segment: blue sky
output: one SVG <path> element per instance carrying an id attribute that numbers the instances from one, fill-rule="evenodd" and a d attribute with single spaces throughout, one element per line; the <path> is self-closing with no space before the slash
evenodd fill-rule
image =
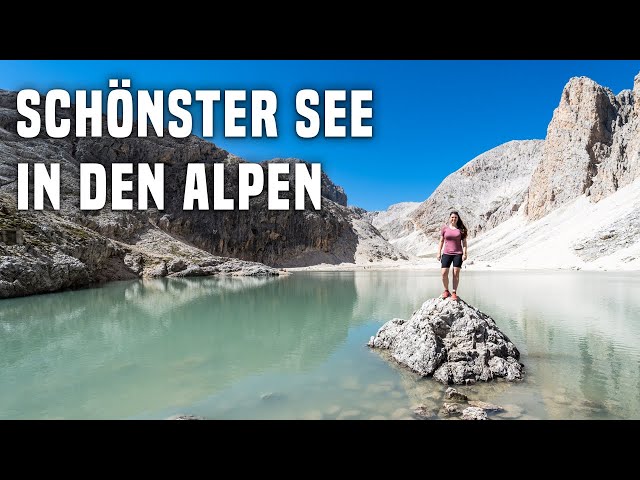
<path id="1" fill-rule="evenodd" d="M 210 141 L 252 162 L 278 157 L 296 157 L 319 163 L 334 182 L 344 187 L 350 203 L 370 210 L 383 209 L 399 201 L 424 201 L 445 177 L 484 151 L 514 139 L 540 139 L 545 137 L 547 127 L 565 84 L 573 76 L 587 76 L 616 92 L 633 87 L 634 76 L 640 72 L 640 61 L 459 61 L 246 61 L 0 61 L 0 88 L 11 90 L 34 88 L 43 93 L 53 88 L 75 89 L 108 89 L 108 78 L 132 78 L 132 89 L 213 89 L 274 90 L 278 97 L 278 139 L 230 139 L 217 132 Z M 295 93 L 302 88 L 317 89 L 373 89 L 374 135 L 372 139 L 299 139 L 295 132 Z M 215 110 L 216 126 L 222 123 L 221 110 Z M 194 109 L 194 121 L 200 117 Z"/>

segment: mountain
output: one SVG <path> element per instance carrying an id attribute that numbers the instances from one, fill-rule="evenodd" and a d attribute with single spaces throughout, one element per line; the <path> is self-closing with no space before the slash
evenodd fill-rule
<path id="1" fill-rule="evenodd" d="M 437 248 L 440 228 L 446 221 L 450 211 L 457 210 L 470 232 L 470 238 L 489 230 L 514 215 L 524 204 L 532 174 L 542 158 L 544 140 L 524 140 L 505 143 L 478 156 L 453 173 L 446 177 L 426 201 L 416 205 L 410 202 L 393 205 L 385 212 L 374 217 L 372 222 L 381 222 L 381 233 L 394 245 L 406 251 L 419 256 L 434 253 Z"/>
<path id="2" fill-rule="evenodd" d="M 640 74 L 634 78 L 634 90 L 624 90 L 616 96 L 608 89 L 585 77 L 572 78 L 565 87 L 559 104 L 548 127 L 543 158 L 534 173 L 528 198 L 527 217 L 531 219 L 539 219 L 557 207 L 584 195 L 592 202 L 597 202 L 637 179 L 640 174 Z"/>
<path id="3" fill-rule="evenodd" d="M 633 90 L 624 90 L 617 95 L 586 77 L 572 78 L 566 85 L 548 128 L 542 158 L 532 176 L 525 208 L 499 226 L 474 240 L 473 245 L 474 257 L 480 262 L 487 261 L 490 265 L 518 268 L 560 268 L 618 270 L 640 269 L 640 113 L 640 74 L 635 77 Z"/>
<path id="4" fill-rule="evenodd" d="M 249 211 L 184 211 L 182 206 L 187 163 L 204 162 L 208 179 L 213 178 L 213 164 L 224 164 L 226 198 L 238 198 L 238 166 L 244 160 L 196 136 L 178 139 L 169 136 L 116 139 L 108 136 L 54 139 L 42 134 L 33 140 L 18 137 L 16 123 L 21 118 L 16 109 L 16 92 L 0 91 L 0 298 L 80 287 L 109 280 L 145 277 L 205 275 L 225 273 L 244 275 L 277 275 L 276 267 L 303 266 L 318 263 L 337 263 L 386 259 L 393 261 L 407 257 L 388 244 L 371 225 L 361 220 L 358 213 L 347 207 L 347 197 L 342 188 L 334 184 L 325 173 L 322 177 L 322 209 L 316 212 L 307 198 L 306 210 L 271 211 L 267 209 L 267 181 L 262 195 L 252 197 Z M 111 204 L 111 164 L 124 162 L 133 164 L 162 162 L 165 166 L 165 208 L 138 211 L 135 199 L 133 211 L 114 211 L 108 207 L 96 212 L 79 210 L 79 165 L 87 162 L 105 165 L 107 173 L 107 205 Z M 61 163 L 61 210 L 56 212 L 49 208 L 42 212 L 17 210 L 17 163 Z M 66 118 L 71 119 L 71 131 L 75 133 L 74 110 L 57 110 L 57 121 Z M 295 174 L 289 174 L 292 189 L 280 198 L 294 199 Z M 269 163 L 302 162 L 296 159 L 274 159 L 260 164 L 264 170 Z M 133 188 L 137 192 L 137 174 L 132 174 Z M 44 119 L 44 107 L 35 107 Z M 105 117 L 102 131 L 107 132 Z"/>
<path id="5" fill-rule="evenodd" d="M 511 141 L 480 155 L 446 178 L 426 201 L 414 210 L 396 216 L 382 230 L 391 243 L 412 253 L 423 256 L 433 256 L 437 250 L 438 231 L 450 210 L 458 210 L 469 229 L 469 257 L 476 265 L 511 268 L 559 268 L 621 270 L 640 269 L 640 74 L 634 78 L 634 88 L 616 94 L 586 77 L 572 77 L 565 86 L 548 128 L 545 140 Z M 391 206 L 388 212 L 403 211 L 402 207 Z"/>
<path id="6" fill-rule="evenodd" d="M 415 226 L 407 220 L 409 216 L 420 204 L 420 202 L 401 202 L 390 206 L 387 210 L 381 211 L 373 211 L 365 213 L 365 218 L 387 239 L 393 239 L 401 237 L 413 230 Z"/>

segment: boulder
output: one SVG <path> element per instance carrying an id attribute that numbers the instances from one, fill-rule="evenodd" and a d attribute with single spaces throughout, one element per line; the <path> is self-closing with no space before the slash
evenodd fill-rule
<path id="1" fill-rule="evenodd" d="M 487 420 L 488 418 L 486 413 L 483 409 L 476 407 L 469 407 L 465 409 L 464 408 L 461 419 L 466 420 Z"/>
<path id="2" fill-rule="evenodd" d="M 520 380 L 524 375 L 523 364 L 519 363 L 520 352 L 505 334 L 501 332 L 492 318 L 462 300 L 454 301 L 450 299 L 434 298 L 427 301 L 407 320 L 395 318 L 384 324 L 368 342 L 368 346 L 389 351 L 393 359 L 424 377 L 431 376 L 440 382 L 446 384 L 465 384 L 476 381 L 488 381 L 500 376 L 509 381 Z"/>

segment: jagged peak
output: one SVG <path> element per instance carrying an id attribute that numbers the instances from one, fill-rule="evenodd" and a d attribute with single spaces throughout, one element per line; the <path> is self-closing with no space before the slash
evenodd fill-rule
<path id="1" fill-rule="evenodd" d="M 579 105 L 586 101 L 592 101 L 601 96 L 606 96 L 612 103 L 615 99 L 615 95 L 610 88 L 601 85 L 589 77 L 583 76 L 577 76 L 569 79 L 563 90 L 559 107 L 561 108 L 565 105 L 571 106 Z"/>
<path id="2" fill-rule="evenodd" d="M 347 207 L 347 196 L 344 190 L 344 188 L 334 183 L 326 173 L 325 171 L 322 171 L 322 196 L 331 200 L 338 204 Z M 261 164 L 282 163 L 287 163 L 292 164 L 299 163 L 303 163 L 310 166 L 312 162 L 294 157 L 278 157 L 260 162 Z"/>

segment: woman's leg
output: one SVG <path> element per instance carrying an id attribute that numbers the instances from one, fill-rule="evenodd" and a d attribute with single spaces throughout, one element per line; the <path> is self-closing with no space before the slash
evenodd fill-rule
<path id="1" fill-rule="evenodd" d="M 459 282 L 461 267 L 453 267 L 453 292 L 456 292 L 459 284 Z"/>
<path id="2" fill-rule="evenodd" d="M 445 290 L 448 290 L 449 280 L 449 268 L 441 268 L 441 272 L 443 285 Z"/>

